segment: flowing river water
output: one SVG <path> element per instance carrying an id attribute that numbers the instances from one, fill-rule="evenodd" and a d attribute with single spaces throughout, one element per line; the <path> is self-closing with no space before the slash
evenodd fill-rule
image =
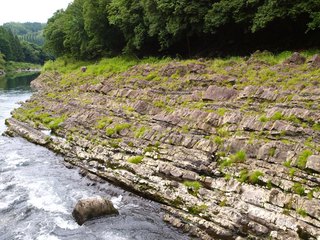
<path id="1" fill-rule="evenodd" d="M 0 136 L 0 236 L 0 240 L 97 240 L 106 239 L 110 240 L 137 239 L 145 240 L 168 239 L 180 240 L 189 238 L 162 222 L 160 206 L 153 202 L 145 200 L 108 183 L 96 183 L 86 178 L 81 177 L 76 169 L 67 169 L 63 164 L 63 158 L 44 148 L 30 143 L 23 139 Z M 10 113 L 14 108 L 19 106 L 17 102 L 24 101 L 30 97 L 32 93 L 30 87 L 31 78 L 9 79 L 0 78 L 0 135 L 5 129 L 4 119 L 10 117 Z M 80 226 L 76 224 L 71 215 L 74 206 L 79 199 L 99 195 L 110 198 L 119 211 L 121 215 L 91 220 Z"/>

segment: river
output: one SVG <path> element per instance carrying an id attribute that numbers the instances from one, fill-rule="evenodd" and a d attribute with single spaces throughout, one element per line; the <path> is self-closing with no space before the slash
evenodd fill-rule
<path id="1" fill-rule="evenodd" d="M 181 240 L 188 239 L 186 236 L 165 224 L 162 220 L 160 206 L 156 203 L 146 200 L 112 185 L 108 183 L 97 183 L 80 176 L 77 169 L 67 169 L 63 164 L 63 158 L 43 147 L 32 144 L 21 138 L 11 138 L 0 136 L 0 240 L 101 240 L 105 239 L 112 240 L 123 240 L 128 239 L 145 240 L 168 239 Z M 5 130 L 4 120 L 10 116 L 12 109 L 18 106 L 17 102 L 24 101 L 30 97 L 32 93 L 30 87 L 31 78 L 8 79 L 0 78 L 0 134 Z M 101 218 L 89 221 L 80 227 L 76 224 L 71 215 L 74 206 L 79 199 L 99 195 L 110 198 L 120 213 L 119 216 Z"/>

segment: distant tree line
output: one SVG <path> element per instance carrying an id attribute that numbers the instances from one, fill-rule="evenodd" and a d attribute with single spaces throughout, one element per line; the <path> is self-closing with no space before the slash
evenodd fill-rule
<path id="1" fill-rule="evenodd" d="M 179 0 L 76 0 L 65 10 L 59 10 L 50 18 L 44 31 L 45 41 L 45 47 L 56 56 L 69 55 L 81 59 L 93 59 L 103 56 L 118 54 L 122 52 L 133 53 L 139 56 L 151 55 L 172 55 L 179 54 L 183 56 L 198 55 L 216 55 L 222 53 L 233 53 L 242 54 L 258 49 L 267 49 L 275 51 L 292 48 L 299 48 L 318 47 L 320 42 L 320 0 L 314 0 Z"/>
<path id="2" fill-rule="evenodd" d="M 21 40 L 24 41 L 36 44 L 37 45 L 41 46 L 44 44 L 43 29 L 46 24 L 35 22 L 28 22 L 24 23 L 14 22 L 9 22 L 2 25 L 7 29 L 8 29 Z"/>
<path id="3" fill-rule="evenodd" d="M 42 47 L 34 43 L 26 41 L 20 40 L 18 36 L 18 32 L 15 31 L 16 34 L 13 33 L 10 28 L 4 26 L 0 26 L 0 51 L 2 58 L 6 61 L 28 62 L 42 64 L 51 57 L 44 51 Z"/>

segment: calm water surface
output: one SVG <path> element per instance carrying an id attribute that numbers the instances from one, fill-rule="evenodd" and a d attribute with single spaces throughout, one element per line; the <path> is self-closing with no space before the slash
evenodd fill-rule
<path id="1" fill-rule="evenodd" d="M 11 138 L 0 136 L 0 240 L 87 240 L 96 240 L 100 239 L 117 240 L 134 239 L 149 240 L 164 239 L 183 240 L 188 238 L 162 222 L 160 208 L 158 204 L 145 200 L 112 185 L 107 183 L 97 184 L 79 175 L 76 169 L 68 169 L 63 166 L 63 159 L 45 148 L 37 146 L 19 138 Z M 90 221 L 81 226 L 76 224 L 71 215 L 73 207 L 79 199 L 98 195 L 109 197 L 119 210 L 121 215 L 107 218 L 102 218 Z M 32 78 L 0 79 L 0 135 L 5 129 L 4 120 L 9 117 L 12 109 L 19 106 L 17 102 L 24 101 L 32 95 L 29 85 Z"/>

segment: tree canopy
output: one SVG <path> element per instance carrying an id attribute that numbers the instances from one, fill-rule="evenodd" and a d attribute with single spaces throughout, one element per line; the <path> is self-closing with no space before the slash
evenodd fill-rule
<path id="1" fill-rule="evenodd" d="M 3 54 L 2 58 L 7 61 L 27 62 L 34 63 L 42 64 L 49 59 L 49 54 L 45 53 L 42 47 L 36 44 L 25 41 L 19 40 L 18 36 L 12 33 L 12 32 L 9 28 L 0 26 L 0 52 Z"/>
<path id="2" fill-rule="evenodd" d="M 46 24 L 35 22 L 28 22 L 24 23 L 14 22 L 11 22 L 3 24 L 3 28 L 4 27 L 9 30 L 15 35 L 19 38 L 19 40 L 28 42 L 41 46 L 44 44 L 43 29 Z"/>
<path id="3" fill-rule="evenodd" d="M 285 48 L 295 48 L 319 46 L 320 8 L 320 1 L 316 0 L 225 0 L 136 0 L 75 0 L 65 11 L 59 10 L 49 20 L 44 32 L 46 48 L 57 56 L 68 54 L 77 58 L 86 59 L 94 59 L 99 57 L 117 54 L 121 52 L 133 53 L 141 56 L 153 54 L 161 55 L 166 54 L 180 54 L 184 56 L 193 55 L 207 55 L 219 52 L 237 51 L 242 53 L 261 48 L 273 50 L 281 50 Z"/>

